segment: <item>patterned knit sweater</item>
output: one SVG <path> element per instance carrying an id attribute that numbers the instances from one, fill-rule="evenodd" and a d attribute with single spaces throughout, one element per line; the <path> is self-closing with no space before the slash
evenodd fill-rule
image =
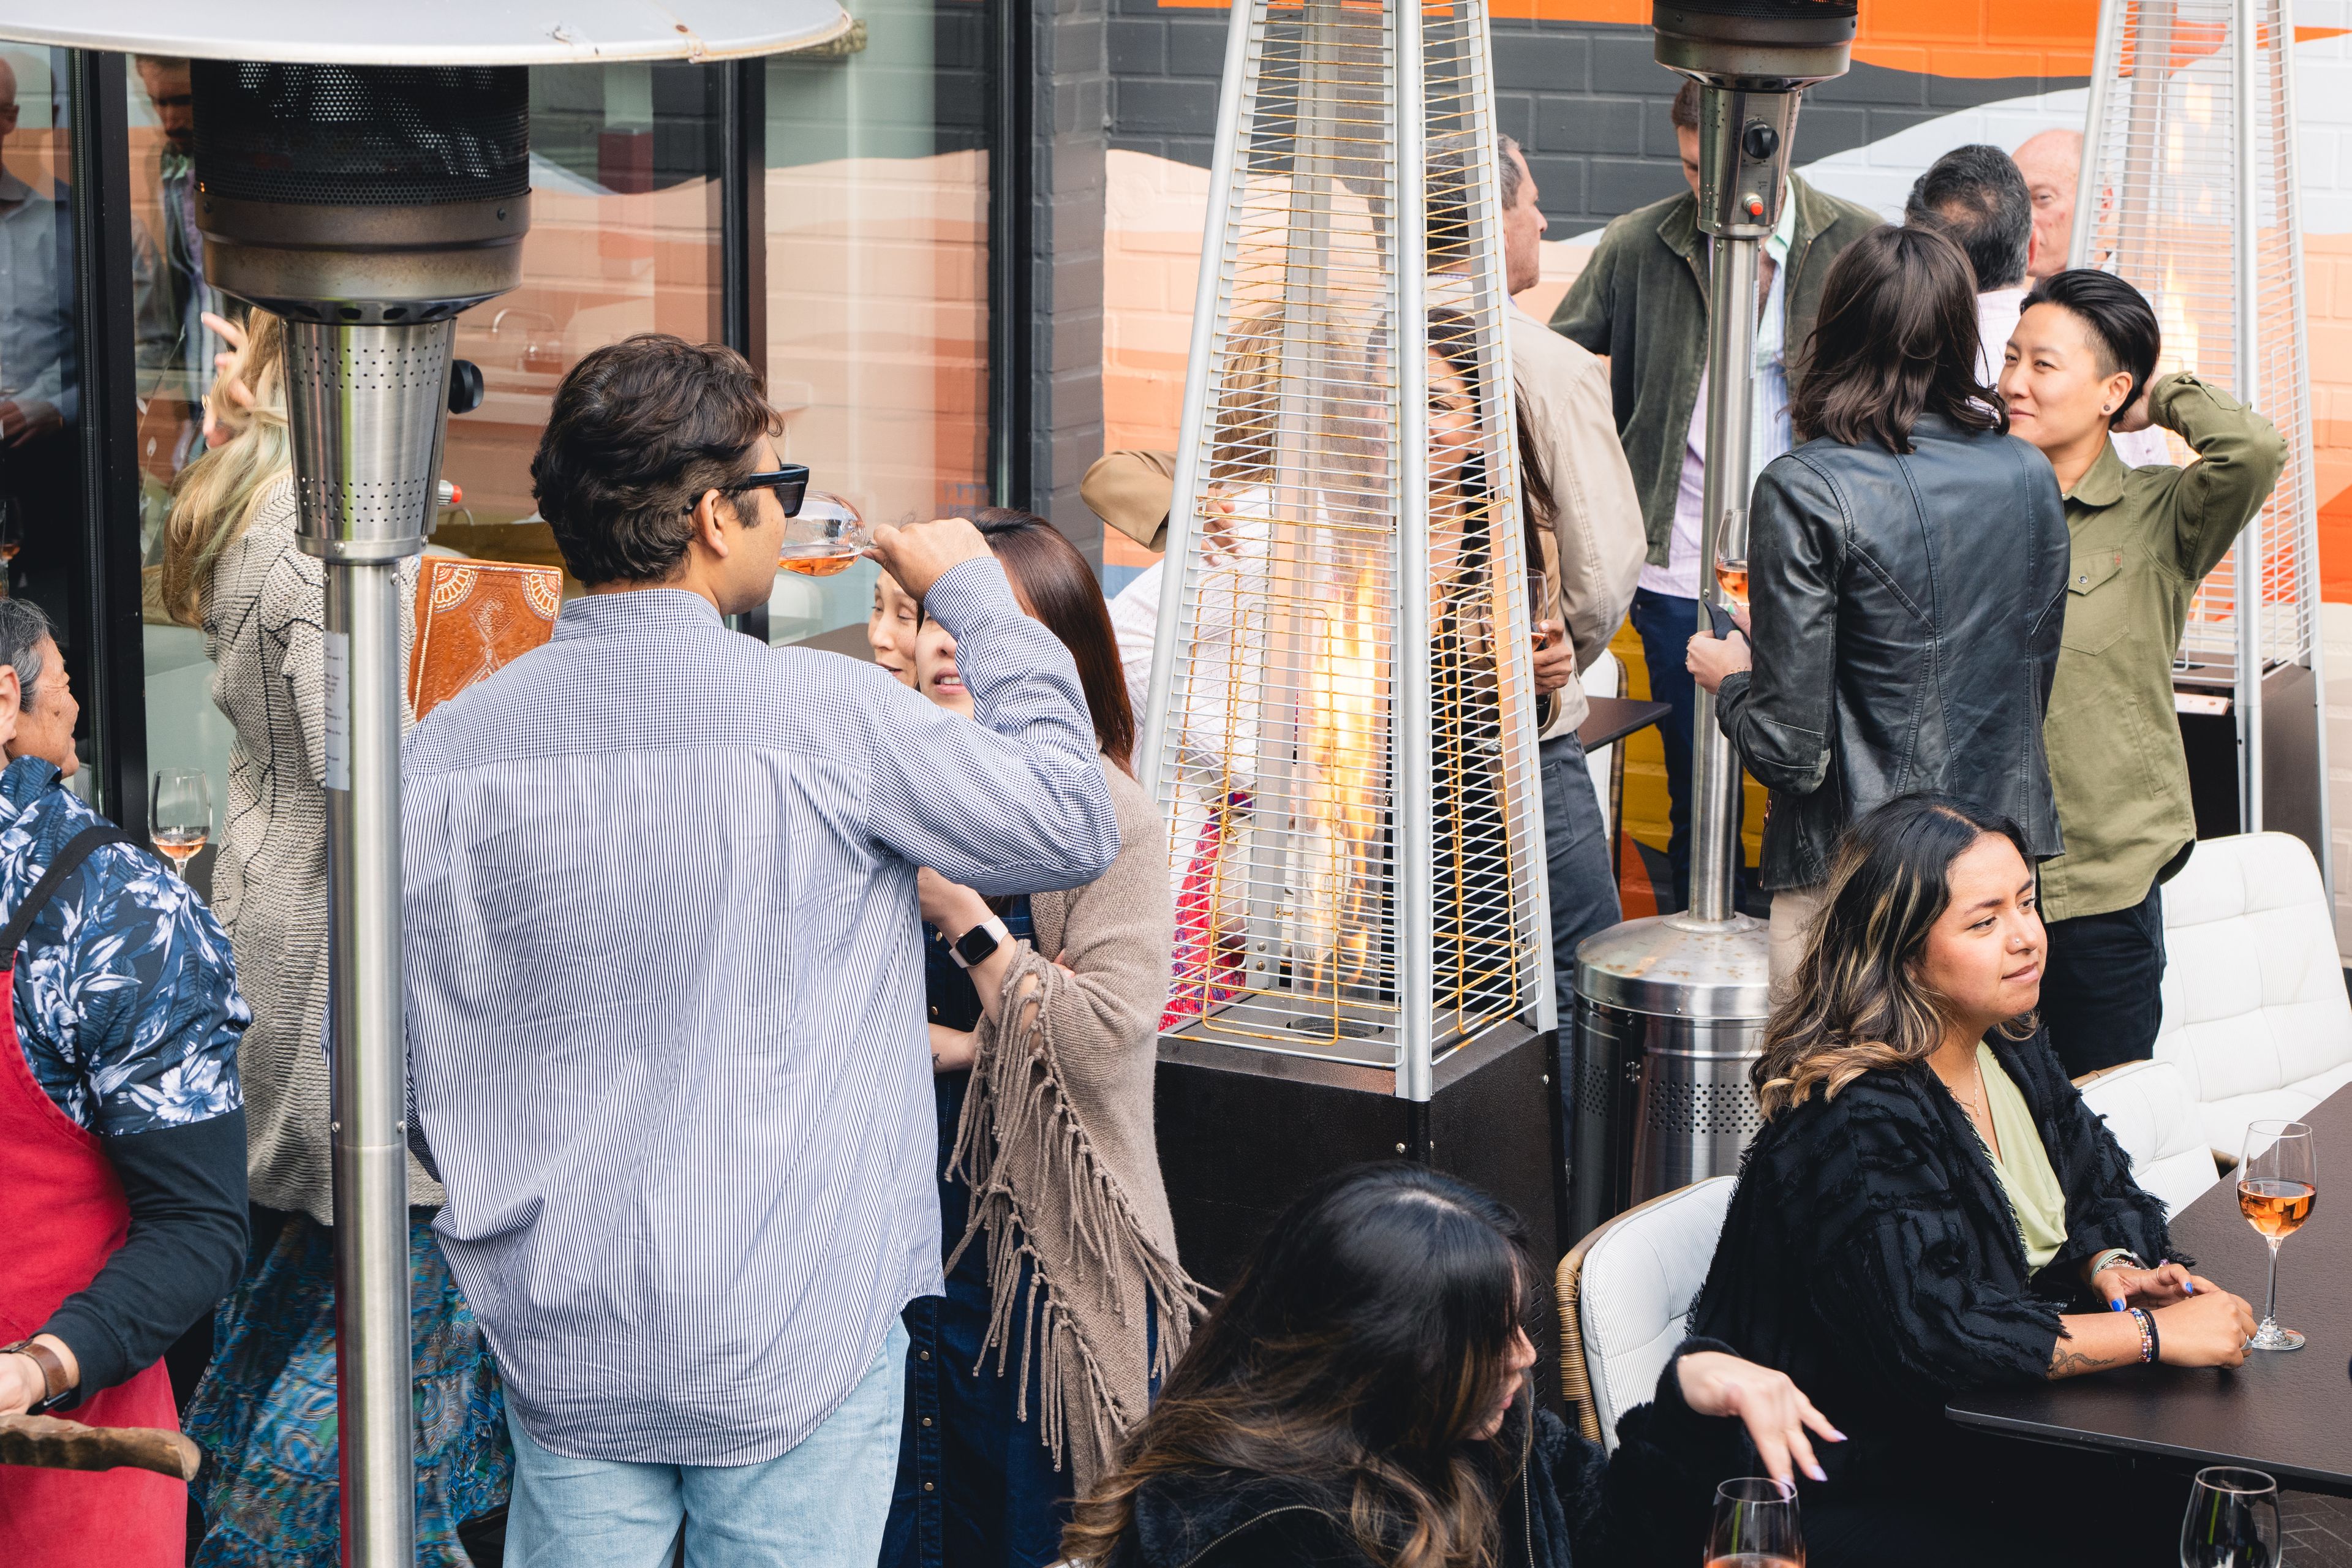
<path id="1" fill-rule="evenodd" d="M 213 699 L 236 729 L 214 880 L 213 909 L 232 942 L 239 984 L 255 1016 L 237 1053 L 247 1111 L 250 1201 L 332 1224 L 328 1081 L 320 1038 L 328 994 L 323 660 L 324 563 L 298 548 L 295 492 L 289 479 L 269 492 L 255 518 L 216 561 L 203 610 L 207 656 L 216 663 Z M 410 1205 L 440 1206 L 443 1194 L 410 1156 L 408 1177 Z M 414 563 L 400 578 L 402 668 L 413 637 Z"/>

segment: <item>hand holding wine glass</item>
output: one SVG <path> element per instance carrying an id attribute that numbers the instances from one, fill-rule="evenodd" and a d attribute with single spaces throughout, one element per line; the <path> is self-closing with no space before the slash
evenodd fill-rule
<path id="1" fill-rule="evenodd" d="M 201 768 L 175 767 L 160 770 L 154 774 L 151 790 L 151 831 L 156 849 L 173 861 L 175 871 L 184 879 L 187 865 L 205 846 L 213 821 L 208 776 Z"/>
<path id="2" fill-rule="evenodd" d="M 2300 1349 L 2305 1342 L 2302 1333 L 2280 1327 L 2275 1317 L 2278 1254 L 2282 1242 L 2308 1220 L 2315 1204 L 2316 1182 L 2315 1154 L 2310 1126 L 2298 1121 L 2256 1121 L 2248 1125 L 2242 1159 L 2237 1173 L 2241 1212 L 2269 1245 L 2270 1256 L 2265 1312 L 2247 1348 L 2255 1350 L 2285 1351 Z"/>

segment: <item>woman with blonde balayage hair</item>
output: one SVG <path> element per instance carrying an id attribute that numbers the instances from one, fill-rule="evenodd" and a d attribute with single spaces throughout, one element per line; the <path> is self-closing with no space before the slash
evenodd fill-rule
<path id="1" fill-rule="evenodd" d="M 2013 822 L 1945 796 L 1909 795 L 1886 802 L 1845 834 L 1787 994 L 1772 1015 L 1752 1078 L 1767 1121 L 1748 1154 L 1690 1330 L 1788 1374 L 1838 1416 L 1853 1441 L 1823 1455 L 1828 1484 L 1804 1486 L 1805 1534 L 1812 1568 L 1883 1563 L 1977 1565 L 2155 1562 L 2181 1505 L 2176 1482 L 2098 1457 L 2036 1448 L 1972 1434 L 1946 1419 L 1943 1406 L 1963 1390 L 2166 1363 L 2187 1367 L 2237 1366 L 2253 1321 L 2246 1302 L 2195 1274 L 2170 1247 L 2162 1205 L 2134 1183 L 2128 1158 L 2062 1070 L 2035 1019 L 2046 944 L 2022 834 Z"/>

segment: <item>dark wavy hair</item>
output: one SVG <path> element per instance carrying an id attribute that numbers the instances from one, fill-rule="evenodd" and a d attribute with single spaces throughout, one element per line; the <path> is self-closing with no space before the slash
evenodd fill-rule
<path id="1" fill-rule="evenodd" d="M 1911 433 L 1922 413 L 1934 412 L 1967 430 L 2007 430 L 2007 415 L 1996 392 L 1977 381 L 1979 338 L 1974 275 L 1961 248 L 1939 232 L 1882 226 L 1866 233 L 1840 254 L 1825 281 L 1817 321 L 1806 353 L 1807 371 L 1789 407 L 1799 439 L 1830 438 L 1851 446 L 1877 445 L 1900 455 L 1912 451 Z"/>
<path id="2" fill-rule="evenodd" d="M 754 470 L 757 439 L 782 428 L 757 374 L 741 355 L 721 345 L 691 343 L 672 334 L 643 333 L 594 350 L 574 365 L 561 384 L 530 468 L 534 496 L 569 571 L 584 584 L 662 582 L 678 573 L 693 532 L 691 511 L 706 490 L 719 489 L 732 510 L 743 504 L 740 481 Z"/>
<path id="3" fill-rule="evenodd" d="M 1949 905 L 1949 868 L 1988 834 L 2006 837 L 2032 866 L 2021 829 L 2008 817 L 1979 809 L 1948 795 L 1923 793 L 1891 799 L 1851 826 L 1840 842 L 1832 868 L 1828 897 L 1787 991 L 1768 1022 L 1761 1054 L 1749 1073 L 1767 1118 L 1802 1102 L 1820 1086 L 1826 1100 L 1864 1073 L 1926 1060 L 1942 1045 L 1945 1019 L 1944 1001 L 1922 980 L 1917 968 L 1929 931 Z M 2021 1039 L 2033 1030 L 2032 1014 L 2002 1026 L 2004 1032 Z"/>
<path id="4" fill-rule="evenodd" d="M 1132 1524 L 1137 1491 L 1158 1476 L 1209 1472 L 1294 1478 L 1324 1493 L 1364 1554 L 1381 1568 L 1488 1568 L 1499 1546 L 1497 1503 L 1515 1470 L 1493 1462 L 1498 1446 L 1519 1455 L 1510 1438 L 1483 1444 L 1470 1436 L 1488 1415 L 1537 1275 L 1520 1224 L 1507 1207 L 1472 1186 L 1423 1167 L 1398 1163 L 1356 1167 L 1322 1178 L 1284 1210 L 1168 1379 L 1151 1410 L 1123 1445 L 1121 1461 L 1077 1507 L 1062 1548 L 1075 1563 L 1105 1564 Z M 1525 1430 L 1523 1389 L 1507 1430 Z"/>
<path id="5" fill-rule="evenodd" d="M 2140 291 L 2119 278 L 2093 268 L 2068 268 L 2048 278 L 2025 297 L 2021 310 L 2049 303 L 2072 313 L 2087 330 L 2103 376 L 2127 370 L 2133 377 L 2131 389 L 2109 419 L 2111 426 L 2134 405 L 2153 376 L 2161 353 L 2161 327 L 2158 316 Z"/>
<path id="6" fill-rule="evenodd" d="M 1097 578 L 1077 549 L 1044 517 L 1016 509 L 987 508 L 967 514 L 1001 563 L 1024 611 L 1052 632 L 1073 656 L 1101 752 L 1131 775 L 1136 727 L 1115 632 Z"/>

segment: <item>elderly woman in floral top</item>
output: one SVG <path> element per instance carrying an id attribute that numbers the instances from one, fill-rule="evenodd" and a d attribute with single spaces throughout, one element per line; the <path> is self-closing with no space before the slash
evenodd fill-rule
<path id="1" fill-rule="evenodd" d="M 13 998 L 0 1038 L 0 1185 L 11 1210 L 0 1291 L 0 1415 L 55 1409 L 88 1425 L 173 1427 L 176 1413 L 162 1352 L 212 1309 L 237 1279 L 247 1242 L 245 1123 L 235 1056 L 250 1015 L 236 992 L 228 941 L 188 886 L 69 792 L 77 706 L 47 616 L 28 600 L 0 598 L 0 733 L 10 731 L 0 784 L 0 940 Z M 0 1490 L 0 1563 L 156 1568 L 183 1561 L 187 1489 L 181 1483 L 143 1472 L 18 1469 Z"/>

